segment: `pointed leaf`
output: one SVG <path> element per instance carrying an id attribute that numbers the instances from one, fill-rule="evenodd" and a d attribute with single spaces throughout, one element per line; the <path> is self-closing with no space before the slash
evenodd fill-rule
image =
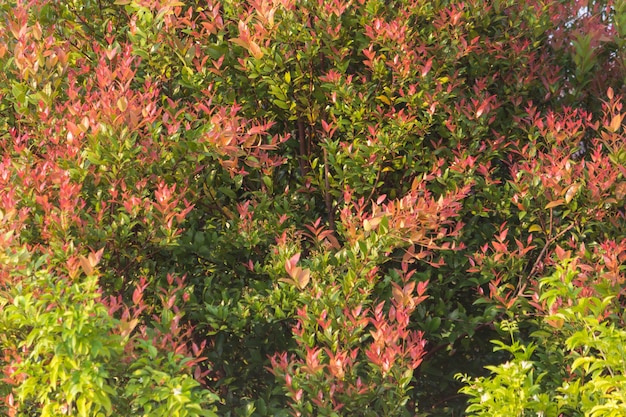
<path id="1" fill-rule="evenodd" d="M 566 192 L 565 193 L 565 201 L 568 205 L 569 204 L 580 188 L 580 183 L 574 183 L 568 187 Z"/>
<path id="2" fill-rule="evenodd" d="M 310 280 L 310 270 L 308 269 L 302 269 L 298 268 L 298 272 L 295 278 L 296 283 L 298 288 L 301 290 L 305 288 L 308 284 Z"/>
<path id="3" fill-rule="evenodd" d="M 385 104 L 387 105 L 391 105 L 391 101 L 390 100 L 387 96 L 383 95 L 380 95 L 376 97 L 376 98 L 381 101 Z"/>
<path id="4" fill-rule="evenodd" d="M 295 269 L 300 257 L 300 253 L 298 252 L 290 258 L 290 259 L 286 261 L 285 268 L 288 274 L 292 277 L 294 276 L 293 273 L 294 269 Z"/>
<path id="5" fill-rule="evenodd" d="M 94 269 L 93 267 L 87 258 L 81 255 L 80 257 L 79 255 L 79 261 L 82 269 L 84 273 L 88 276 L 92 275 Z"/>
<path id="6" fill-rule="evenodd" d="M 618 114 L 614 115 L 609 126 L 608 125 L 608 130 L 612 132 L 617 132 L 621 126 L 623 115 L 621 114 Z"/>
<path id="7" fill-rule="evenodd" d="M 554 201 L 553 201 L 546 204 L 545 209 L 549 209 L 560 206 L 561 205 L 565 202 L 563 199 L 559 199 Z"/>

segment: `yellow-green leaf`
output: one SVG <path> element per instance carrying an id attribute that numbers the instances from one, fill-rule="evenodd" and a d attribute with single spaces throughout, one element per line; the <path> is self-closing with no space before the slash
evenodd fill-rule
<path id="1" fill-rule="evenodd" d="M 378 95 L 380 96 L 375 97 L 379 100 L 388 105 L 391 105 L 391 101 L 390 100 L 387 96 L 383 95 Z"/>
<path id="2" fill-rule="evenodd" d="M 365 219 L 363 222 L 363 226 L 365 231 L 368 232 L 374 229 L 378 226 L 382 219 L 382 217 L 378 216 L 380 217 L 376 217 L 369 219 Z"/>
<path id="3" fill-rule="evenodd" d="M 128 105 L 128 101 L 127 101 L 126 97 L 120 97 L 117 101 L 117 106 L 120 111 L 123 112 L 127 109 Z"/>

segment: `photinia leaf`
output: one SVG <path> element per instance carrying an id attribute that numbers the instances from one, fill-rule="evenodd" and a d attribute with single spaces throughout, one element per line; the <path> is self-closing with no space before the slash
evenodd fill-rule
<path id="1" fill-rule="evenodd" d="M 139 320 L 135 318 L 136 319 L 126 320 L 122 320 L 119 322 L 118 329 L 122 338 L 125 338 L 130 335 L 139 322 Z"/>
<path id="2" fill-rule="evenodd" d="M 388 105 L 391 105 L 391 101 L 390 100 L 387 96 L 383 95 L 378 95 L 380 96 L 375 97 L 379 100 Z"/>
<path id="3" fill-rule="evenodd" d="M 431 57 L 422 68 L 421 76 L 424 77 L 428 74 L 432 66 L 433 60 L 433 58 Z"/>
<path id="4" fill-rule="evenodd" d="M 291 271 L 296 265 L 299 260 L 300 256 L 300 253 L 298 252 L 289 259 L 286 263 L 285 267 L 287 272 L 291 275 Z"/>
<path id="5" fill-rule="evenodd" d="M 392 295 L 397 305 L 404 305 L 405 297 L 405 296 L 402 290 L 397 284 L 393 283 L 392 284 Z"/>
<path id="6" fill-rule="evenodd" d="M 96 252 L 91 252 L 88 256 L 88 260 L 92 266 L 93 267 L 95 267 L 99 262 L 101 260 L 104 249 L 105 248 L 102 248 Z"/>
<path id="7" fill-rule="evenodd" d="M 568 205 L 569 204 L 580 188 L 580 183 L 574 183 L 568 187 L 565 193 L 565 201 Z"/>
<path id="8" fill-rule="evenodd" d="M 79 260 L 81 267 L 81 268 L 85 274 L 89 276 L 90 275 L 92 274 L 94 269 L 86 257 L 83 256 L 79 256 Z"/>
<path id="9" fill-rule="evenodd" d="M 626 181 L 622 181 L 618 183 L 617 183 L 615 187 L 615 195 L 617 199 L 621 201 L 622 200 L 626 197 Z"/>
<path id="10" fill-rule="evenodd" d="M 296 267 L 297 269 L 297 273 L 294 279 L 296 283 L 298 288 L 302 290 L 306 287 L 310 280 L 310 271 L 307 267 L 307 269 L 302 269 L 298 267 Z"/>
<path id="11" fill-rule="evenodd" d="M 560 206 L 561 205 L 565 202 L 564 199 L 557 199 L 559 200 L 552 201 L 547 204 L 546 203 L 545 209 L 549 209 Z"/>
<path id="12" fill-rule="evenodd" d="M 121 96 L 117 101 L 117 106 L 120 111 L 123 112 L 127 109 L 128 105 L 128 102 L 126 98 L 126 97 Z"/>
<path id="13" fill-rule="evenodd" d="M 301 268 L 296 266 L 291 268 L 289 272 L 291 278 L 282 278 L 278 280 L 286 283 L 293 285 L 299 289 L 302 290 L 307 286 L 310 280 L 310 270 Z"/>
<path id="14" fill-rule="evenodd" d="M 561 246 L 557 245 L 555 249 L 555 253 L 560 261 L 562 261 L 569 258 L 571 255 L 571 251 L 567 251 L 562 248 Z"/>
<path id="15" fill-rule="evenodd" d="M 278 99 L 275 99 L 271 101 L 278 107 L 284 110 L 287 110 L 291 107 L 286 102 Z"/>
<path id="16" fill-rule="evenodd" d="M 612 132 L 616 132 L 620 129 L 622 122 L 623 118 L 623 114 L 617 114 L 612 117 L 612 119 L 610 125 L 608 126 L 608 130 Z"/>
<path id="17" fill-rule="evenodd" d="M 365 231 L 368 232 L 375 229 L 380 223 L 382 219 L 382 216 L 378 216 L 370 219 L 365 219 L 363 222 L 363 226 Z"/>

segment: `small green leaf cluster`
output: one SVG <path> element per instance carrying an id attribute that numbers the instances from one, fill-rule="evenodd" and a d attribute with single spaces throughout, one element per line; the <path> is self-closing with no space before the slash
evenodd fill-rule
<path id="1" fill-rule="evenodd" d="M 464 383 L 461 392 L 470 396 L 470 404 L 466 411 L 471 416 L 539 415 L 548 416 L 573 415 L 598 416 L 617 416 L 625 413 L 626 386 L 624 382 L 626 373 L 623 343 L 626 337 L 623 325 L 621 286 L 608 273 L 606 265 L 586 275 L 588 262 L 603 263 L 597 251 L 589 260 L 579 263 L 577 258 L 563 257 L 553 275 L 538 279 L 538 291 L 534 296 L 544 313 L 538 316 L 532 329 L 521 332 L 516 321 L 501 321 L 499 328 L 510 335 L 511 342 L 506 344 L 498 340 L 493 341 L 495 349 L 509 352 L 511 359 L 497 366 L 487 366 L 489 376 L 474 378 L 460 374 L 456 377 Z"/>
<path id="2" fill-rule="evenodd" d="M 0 291 L 0 343 L 5 354 L 2 360 L 6 375 L 1 391 L 10 398 L 3 412 L 7 415 L 30 415 L 53 416 L 66 415 L 89 416 L 141 415 L 216 416 L 210 404 L 220 400 L 218 396 L 200 387 L 189 373 L 188 357 L 158 349 L 151 339 L 119 331 L 129 323 L 113 317 L 104 303 L 98 285 L 98 273 L 76 274 L 69 280 L 59 273 L 60 269 L 50 268 L 50 257 L 32 254 L 24 250 L 6 254 L 5 265 L 12 264 L 14 285 Z M 149 329 L 144 329 L 146 335 L 154 332 Z"/>

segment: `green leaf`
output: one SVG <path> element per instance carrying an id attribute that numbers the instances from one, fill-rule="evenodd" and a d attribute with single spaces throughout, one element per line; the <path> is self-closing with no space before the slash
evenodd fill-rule
<path id="1" fill-rule="evenodd" d="M 589 366 L 596 361 L 596 359 L 592 357 L 582 357 L 575 359 L 573 363 L 572 364 L 572 371 L 574 371 L 580 367 L 582 367 L 585 372 L 589 372 Z"/>
<path id="2" fill-rule="evenodd" d="M 283 100 L 277 99 L 273 99 L 272 102 L 278 107 L 284 110 L 289 110 L 290 106 Z"/>

